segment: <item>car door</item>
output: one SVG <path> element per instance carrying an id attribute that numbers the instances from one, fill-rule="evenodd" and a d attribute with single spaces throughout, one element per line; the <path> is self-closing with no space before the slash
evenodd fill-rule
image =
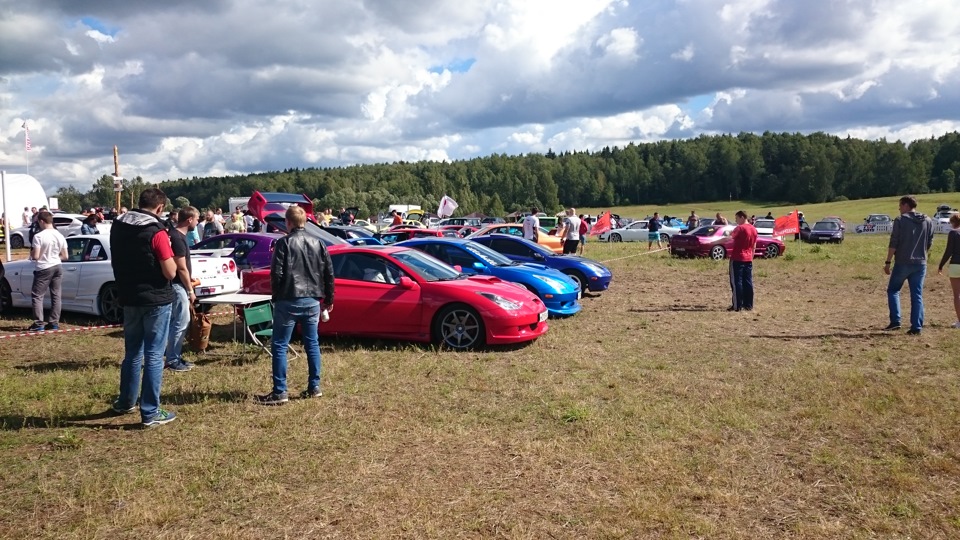
<path id="1" fill-rule="evenodd" d="M 53 226 L 65 237 L 71 236 L 79 234 L 81 225 L 76 219 L 69 217 L 53 216 Z"/>
<path id="2" fill-rule="evenodd" d="M 526 263 L 543 263 L 542 257 L 538 260 L 533 249 L 521 242 L 503 238 L 496 238 L 486 243 L 490 248 L 509 257 L 510 259 Z"/>
<path id="3" fill-rule="evenodd" d="M 67 238 L 67 249 L 68 259 L 62 262 L 63 275 L 61 285 L 61 296 L 64 303 L 72 302 L 77 296 L 80 284 L 82 269 L 82 265 L 85 256 L 89 257 L 89 245 L 92 239 L 86 238 Z"/>
<path id="4" fill-rule="evenodd" d="M 336 285 L 335 307 L 329 322 L 320 324 L 320 332 L 375 336 L 407 336 L 419 333 L 421 313 L 421 288 L 407 289 L 400 285 L 400 278 L 406 275 L 396 264 L 381 255 L 364 252 L 346 252 L 332 255 Z"/>
<path id="5" fill-rule="evenodd" d="M 451 266 L 459 266 L 463 273 L 474 275 L 486 273 L 486 266 L 476 257 L 459 246 L 448 244 L 441 244 L 429 244 L 430 251 L 426 251 L 436 258 Z M 474 267 L 478 262 L 482 268 Z"/>
<path id="6" fill-rule="evenodd" d="M 648 232 L 647 227 L 648 222 L 644 221 L 640 222 L 636 222 L 629 225 L 624 231 L 624 240 L 631 241 L 646 241 Z"/>

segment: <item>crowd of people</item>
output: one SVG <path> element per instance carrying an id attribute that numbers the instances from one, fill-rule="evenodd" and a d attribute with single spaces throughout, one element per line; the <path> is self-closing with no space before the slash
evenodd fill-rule
<path id="1" fill-rule="evenodd" d="M 191 319 L 190 308 L 196 300 L 191 272 L 190 249 L 202 230 L 205 236 L 255 228 L 257 221 L 238 207 L 233 215 L 224 218 L 219 210 L 208 210 L 202 220 L 198 209 L 188 206 L 172 212 L 167 219 L 161 216 L 168 199 L 159 188 L 143 190 L 137 210 L 119 212 L 109 233 L 113 254 L 111 261 L 123 309 L 124 357 L 121 367 L 119 395 L 111 407 L 117 415 L 139 411 L 144 428 L 172 422 L 177 415 L 160 407 L 160 389 L 164 368 L 177 373 L 191 370 L 194 366 L 182 357 L 183 344 Z M 330 257 L 320 239 L 304 233 L 306 214 L 299 206 L 290 206 L 284 216 L 288 233 L 277 242 L 271 267 L 271 287 L 274 305 L 271 392 L 255 399 L 263 405 L 278 405 L 288 402 L 286 350 L 295 324 L 301 325 L 308 366 L 308 382 L 301 398 L 321 397 L 320 377 L 321 363 L 317 330 L 321 310 L 333 311 L 334 279 Z M 916 211 L 917 199 L 907 195 L 899 200 L 899 216 L 893 222 L 883 272 L 890 277 L 887 287 L 889 323 L 883 330 L 892 331 L 901 329 L 900 291 L 907 282 L 911 303 L 909 335 L 920 335 L 924 325 L 923 287 L 934 233 L 932 219 Z M 60 329 L 62 262 L 67 259 L 67 241 L 53 225 L 53 213 L 42 207 L 35 212 L 25 208 L 23 219 L 39 226 L 31 241 L 30 259 L 36 261 L 32 292 L 33 321 L 28 330 L 38 332 Z M 753 261 L 758 231 L 743 210 L 736 212 L 728 270 L 731 292 L 729 311 L 751 311 L 754 307 Z M 960 329 L 960 215 L 953 215 L 944 253 L 937 268 L 940 275 L 947 268 L 957 320 L 952 327 Z M 558 230 L 565 254 L 583 253 L 589 228 L 587 217 L 568 207 Z M 537 206 L 522 221 L 522 237 L 537 242 L 541 233 Z M 660 217 L 657 211 L 649 221 L 648 251 L 659 239 Z M 95 226 L 100 217 L 92 209 L 83 224 Z M 52 307 L 44 318 L 44 297 L 49 294 Z M 699 221 L 693 211 L 687 223 Z M 718 212 L 714 223 L 726 223 Z M 329 208 L 320 216 L 333 216 Z"/>

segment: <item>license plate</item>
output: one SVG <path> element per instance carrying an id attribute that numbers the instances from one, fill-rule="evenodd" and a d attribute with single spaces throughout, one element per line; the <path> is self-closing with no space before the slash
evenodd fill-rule
<path id="1" fill-rule="evenodd" d="M 547 320 L 548 316 L 548 313 L 549 312 L 545 311 L 540 313 L 538 318 L 538 322 L 543 322 Z"/>
<path id="2" fill-rule="evenodd" d="M 676 247 L 672 249 L 676 252 L 683 252 L 687 250 L 684 248 Z"/>

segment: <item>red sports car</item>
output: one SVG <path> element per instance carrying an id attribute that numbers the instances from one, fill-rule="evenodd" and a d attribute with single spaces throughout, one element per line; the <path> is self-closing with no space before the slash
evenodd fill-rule
<path id="1" fill-rule="evenodd" d="M 320 335 L 341 335 L 432 342 L 454 349 L 479 347 L 485 344 L 506 344 L 533 341 L 548 330 L 546 307 L 536 295 L 517 285 L 489 276 L 468 276 L 424 253 L 414 249 L 385 246 L 344 247 L 331 247 L 336 289 L 334 310 L 329 321 L 319 325 Z M 244 292 L 270 294 L 270 270 L 256 270 L 243 273 Z"/>
<path id="2" fill-rule="evenodd" d="M 729 257 L 729 253 L 732 248 L 733 241 L 730 235 L 736 227 L 735 225 L 711 225 L 699 227 L 684 234 L 673 235 L 669 240 L 670 254 L 676 257 L 709 257 L 715 260 L 721 260 Z M 754 256 L 762 258 L 774 258 L 785 253 L 785 244 L 777 238 L 758 236 Z"/>

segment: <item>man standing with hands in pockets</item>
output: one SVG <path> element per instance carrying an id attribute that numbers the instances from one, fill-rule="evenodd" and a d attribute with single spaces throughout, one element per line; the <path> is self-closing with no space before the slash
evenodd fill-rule
<path id="1" fill-rule="evenodd" d="M 273 333 L 271 341 L 273 384 L 271 393 L 255 397 L 257 402 L 264 405 L 281 405 L 288 402 L 287 377 L 287 349 L 295 324 L 301 323 L 302 339 L 308 362 L 308 380 L 307 389 L 301 393 L 301 398 L 313 398 L 323 396 L 320 385 L 321 371 L 321 357 L 318 334 L 318 325 L 322 308 L 328 312 L 333 311 L 334 291 L 334 279 L 331 259 L 323 243 L 318 238 L 305 233 L 306 214 L 300 206 L 290 206 L 285 215 L 288 234 L 276 242 L 271 267 L 271 287 L 274 304 Z"/>

